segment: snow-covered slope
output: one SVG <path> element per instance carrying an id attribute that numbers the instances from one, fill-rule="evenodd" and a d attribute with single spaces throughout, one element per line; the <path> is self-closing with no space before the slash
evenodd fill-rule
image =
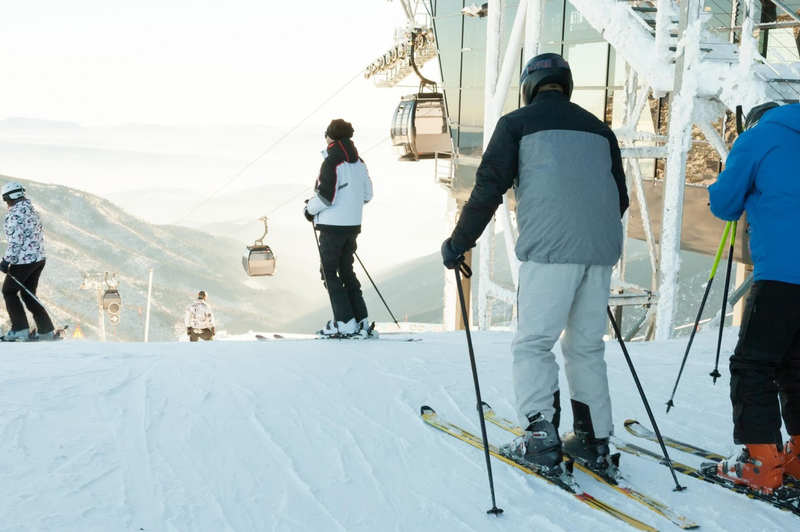
<path id="1" fill-rule="evenodd" d="M 500 518 L 484 513 L 491 507 L 483 453 L 428 426 L 419 418 L 419 405 L 428 404 L 452 421 L 479 434 L 464 333 L 428 333 L 418 342 L 374 341 L 218 341 L 207 343 L 94 343 L 74 341 L 42 344 L 1 344 L 0 359 L 0 530 L 17 532 L 334 531 L 616 531 L 626 529 L 619 522 L 575 501 L 572 497 L 496 460 L 493 464 L 498 505 L 506 511 Z M 670 394 L 685 341 L 629 345 L 636 365 L 663 432 L 726 453 L 733 452 L 726 379 L 714 386 L 707 375 L 713 364 L 715 334 L 698 335 L 671 413 L 665 416 L 663 405 Z M 667 468 L 623 454 L 623 468 L 636 485 L 703 525 L 701 530 L 735 532 L 794 530 L 797 518 L 756 501 L 683 476 L 680 480 L 689 490 L 676 494 Z M 509 347 L 511 333 L 474 333 L 483 398 L 502 414 L 513 418 Z M 621 423 L 627 418 L 647 419 L 622 354 L 614 342 L 607 349 L 618 436 L 629 439 Z M 670 530 L 675 526 L 640 506 L 584 478 L 582 488 L 659 529 Z M 509 435 L 489 425 L 490 440 L 502 443 Z M 735 330 L 725 335 L 725 353 L 733 347 Z M 674 451 L 674 458 L 693 465 L 699 461 Z M 572 422 L 567 404 L 562 429 Z"/>

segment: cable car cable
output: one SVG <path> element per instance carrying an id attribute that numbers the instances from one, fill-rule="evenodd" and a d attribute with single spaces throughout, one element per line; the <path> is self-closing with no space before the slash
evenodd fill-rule
<path id="1" fill-rule="evenodd" d="M 144 251 L 170 234 L 185 220 L 210 200 L 251 167 L 265 155 L 297 129 L 306 121 L 354 81 L 362 76 L 363 68 L 356 75 L 323 102 L 276 141 L 257 157 L 236 174 L 178 221 L 172 224 L 172 229 L 168 230 L 165 235 L 151 242 L 137 253 L 119 266 L 114 271 L 118 271 L 128 263 L 142 255 Z"/>
<path id="2" fill-rule="evenodd" d="M 171 262 L 185 257 L 214 244 L 213 242 L 193 249 L 186 253 L 186 254 L 174 257 L 166 261 L 153 266 L 154 269 L 165 265 Z M 270 215 L 309 191 L 312 187 L 307 187 L 297 194 L 287 200 L 267 213 L 266 216 Z M 221 236 L 226 237 L 260 220 L 260 218 L 242 225 Z M 376 148 L 391 138 L 386 136 L 384 139 L 374 145 L 363 153 L 364 156 Z"/>

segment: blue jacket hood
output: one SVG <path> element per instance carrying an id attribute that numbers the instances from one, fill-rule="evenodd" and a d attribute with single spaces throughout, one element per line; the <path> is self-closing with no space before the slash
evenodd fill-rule
<path id="1" fill-rule="evenodd" d="M 800 167 L 797 163 L 800 152 L 800 105 L 794 104 L 774 108 L 765 113 L 757 126 L 746 131 L 738 137 L 727 158 L 725 169 L 709 188 L 710 207 L 715 216 L 728 221 L 737 220 L 746 210 L 747 216 L 750 250 L 754 265 L 754 279 L 776 281 L 800 285 L 800 191 Z"/>
<path id="2" fill-rule="evenodd" d="M 770 123 L 780 125 L 800 134 L 800 104 L 791 104 L 782 106 L 769 110 L 760 121 L 758 125 Z"/>

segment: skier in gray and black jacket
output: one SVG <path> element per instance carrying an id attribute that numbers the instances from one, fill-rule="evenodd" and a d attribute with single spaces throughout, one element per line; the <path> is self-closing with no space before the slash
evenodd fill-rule
<path id="1" fill-rule="evenodd" d="M 515 252 L 520 261 L 518 300 L 518 330 L 512 344 L 513 372 L 517 412 L 526 433 L 501 449 L 504 454 L 526 463 L 545 474 L 560 476 L 564 473 L 562 449 L 588 466 L 602 471 L 612 467 L 608 444 L 613 427 L 603 340 L 612 269 L 621 256 L 623 237 L 621 217 L 629 205 L 621 156 L 616 137 L 606 124 L 570 100 L 573 79 L 568 63 L 558 54 L 542 54 L 529 61 L 522 73 L 520 90 L 525 106 L 500 118 L 477 171 L 475 187 L 450 238 L 441 245 L 445 266 L 455 268 L 479 238 L 508 191 L 513 185 L 517 202 L 516 212 L 519 235 Z M 559 439 L 560 412 L 558 366 L 552 349 L 563 331 L 561 346 L 572 406 L 574 431 Z"/>

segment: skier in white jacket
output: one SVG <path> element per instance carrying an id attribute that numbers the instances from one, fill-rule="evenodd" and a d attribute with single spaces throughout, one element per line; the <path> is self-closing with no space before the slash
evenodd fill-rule
<path id="1" fill-rule="evenodd" d="M 212 340 L 215 335 L 215 323 L 212 311 L 207 302 L 207 295 L 205 291 L 200 291 L 195 301 L 187 310 L 185 318 L 185 324 L 187 328 L 187 333 L 191 342 L 197 342 L 199 338 L 207 341 Z"/>
<path id="2" fill-rule="evenodd" d="M 363 206 L 373 198 L 372 183 L 366 166 L 351 139 L 354 131 L 351 124 L 341 119 L 334 119 L 325 131 L 327 147 L 315 188 L 315 195 L 308 200 L 304 213 L 307 220 L 315 223 L 315 228 L 320 231 L 319 242 L 323 280 L 329 293 L 335 319 L 328 322 L 320 333 L 327 335 L 350 335 L 362 330 L 369 331 L 369 318 L 359 282 L 353 268 L 358 235 L 361 231 Z"/>

